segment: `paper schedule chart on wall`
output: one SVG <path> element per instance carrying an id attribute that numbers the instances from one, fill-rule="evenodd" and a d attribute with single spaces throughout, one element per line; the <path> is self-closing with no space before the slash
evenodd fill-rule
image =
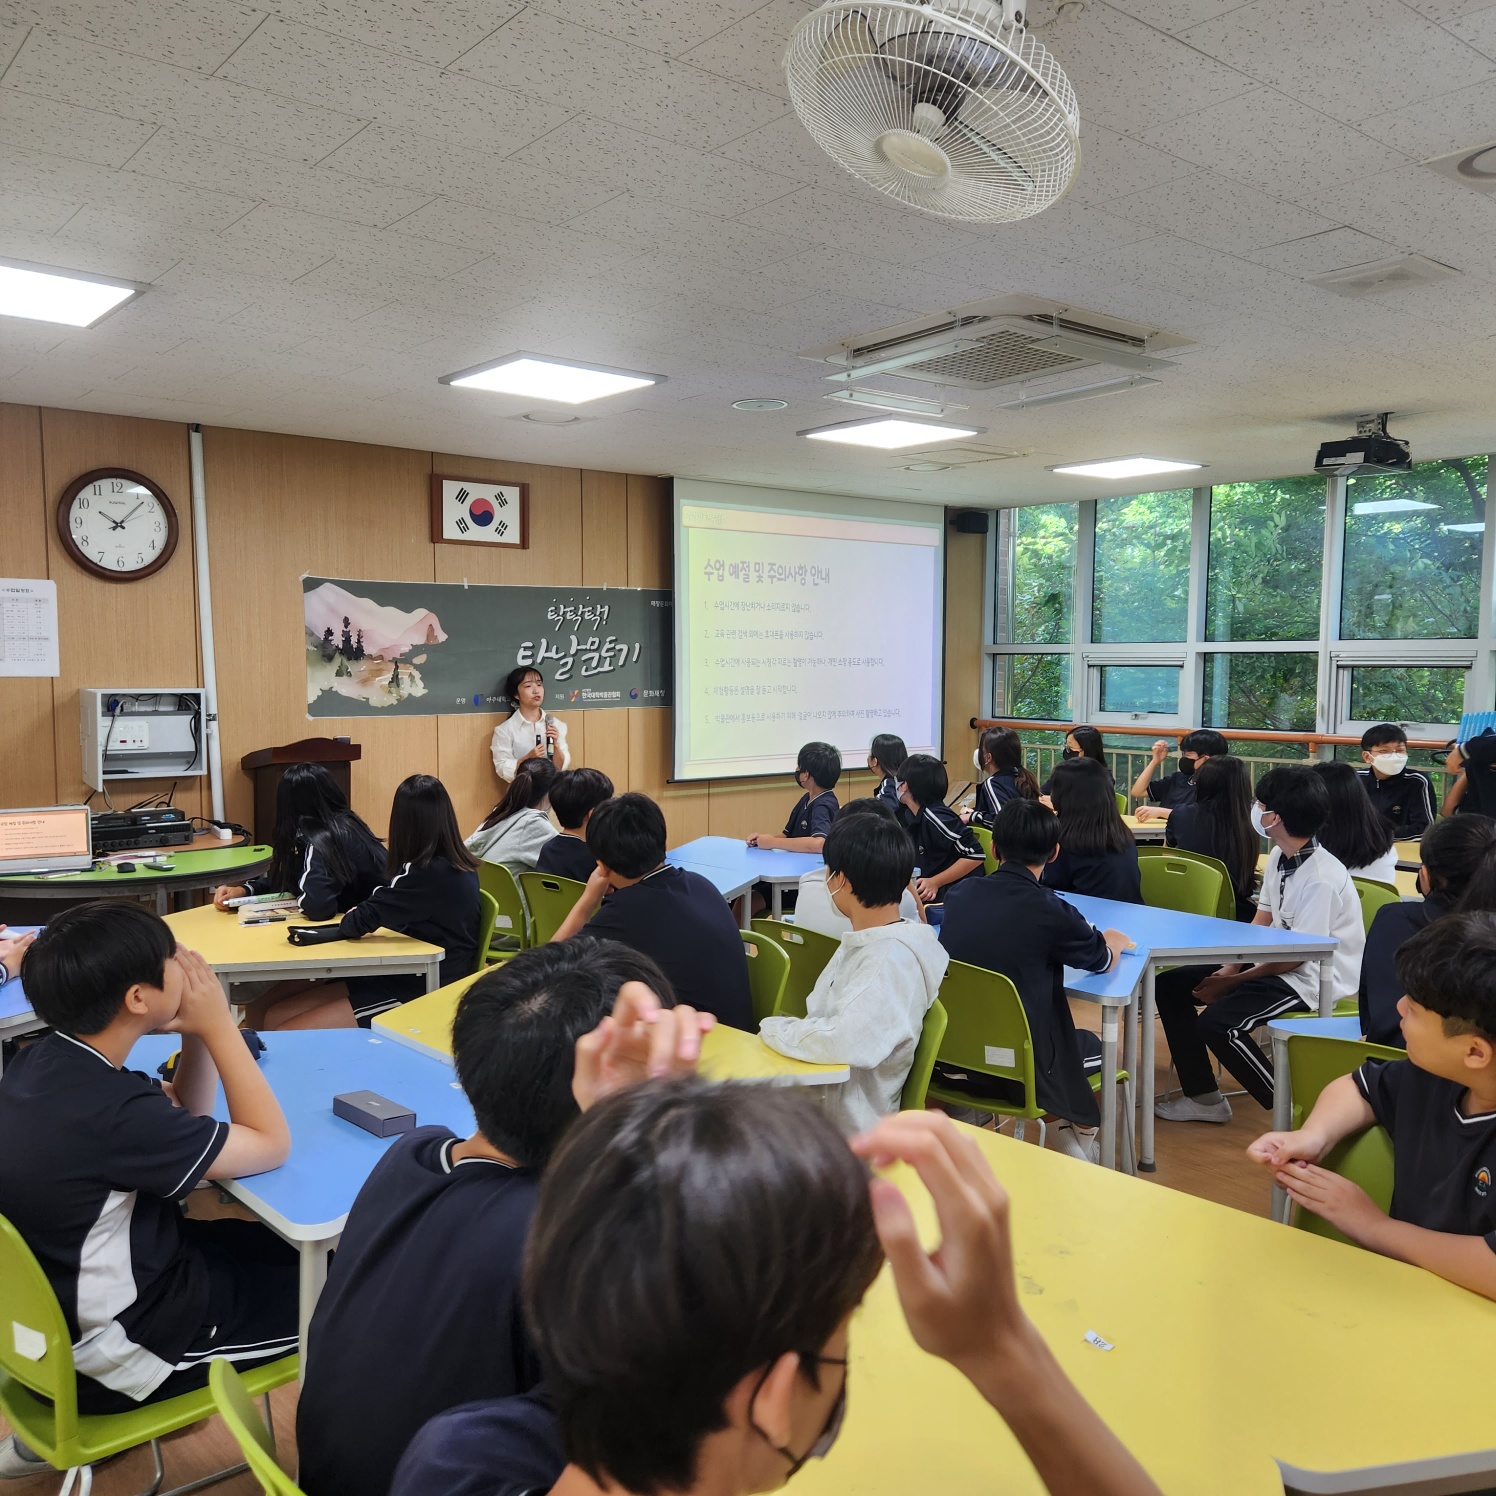
<path id="1" fill-rule="evenodd" d="M 493 482 L 433 475 L 431 481 L 431 521 L 433 542 L 468 544 L 525 549 L 528 545 L 528 484 Z"/>
<path id="2" fill-rule="evenodd" d="M 56 585 L 54 581 L 41 579 L 0 579 L 0 677 L 56 677 L 60 674 Z"/>

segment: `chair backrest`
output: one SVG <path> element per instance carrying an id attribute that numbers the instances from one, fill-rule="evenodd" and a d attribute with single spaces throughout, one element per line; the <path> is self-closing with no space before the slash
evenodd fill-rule
<path id="1" fill-rule="evenodd" d="M 988 828 L 974 825 L 969 828 L 983 849 L 984 857 L 984 872 L 989 874 L 996 870 L 999 864 L 994 850 L 992 833 Z"/>
<path id="2" fill-rule="evenodd" d="M 1367 1059 L 1406 1059 L 1402 1050 L 1363 1041 L 1308 1034 L 1290 1036 L 1287 1041 L 1292 1128 L 1301 1127 L 1324 1088 L 1337 1078 L 1351 1073 Z M 1390 1137 L 1382 1127 L 1375 1124 L 1337 1144 L 1323 1160 L 1323 1166 L 1359 1184 L 1384 1212 L 1390 1208 L 1393 1183 L 1393 1153 Z M 1342 1242 L 1349 1240 L 1341 1232 L 1310 1212 L 1295 1208 L 1292 1224 L 1301 1229 Z"/>
<path id="3" fill-rule="evenodd" d="M 40 1264 L 12 1222 L 0 1215 L 0 1406 L 4 1402 L 5 1380 L 11 1380 L 52 1402 L 55 1443 L 61 1447 L 74 1439 L 77 1433 L 76 1382 L 70 1335 L 62 1309 Z"/>
<path id="4" fill-rule="evenodd" d="M 992 971 L 953 960 L 948 964 L 938 999 L 947 1016 L 947 1026 L 936 1057 L 944 1064 L 1022 1084 L 1026 1111 L 1033 1116 L 1041 1115 L 1035 1097 L 1035 1068 L 1033 1042 L 1026 1013 L 1012 980 Z"/>
<path id="5" fill-rule="evenodd" d="M 479 859 L 478 870 L 480 890 L 486 892 L 494 899 L 497 911 L 490 941 L 484 948 L 485 957 L 490 951 L 524 949 L 529 945 L 527 916 L 522 894 L 512 871 L 505 865 Z"/>
<path id="6" fill-rule="evenodd" d="M 301 1488 L 281 1469 L 276 1459 L 273 1437 L 263 1421 L 241 1376 L 229 1361 L 220 1358 L 211 1361 L 209 1371 L 209 1385 L 217 1411 L 237 1442 L 251 1471 L 269 1496 L 302 1496 Z"/>
<path id="7" fill-rule="evenodd" d="M 536 946 L 549 943 L 587 887 L 582 881 L 527 870 L 519 875 L 518 883 L 530 915 L 530 942 Z"/>
<path id="8" fill-rule="evenodd" d="M 1360 901 L 1364 929 L 1368 932 L 1378 910 L 1385 905 L 1400 902 L 1401 896 L 1395 886 L 1354 876 L 1352 880 Z"/>
<path id="9" fill-rule="evenodd" d="M 840 941 L 819 931 L 801 928 L 791 923 L 764 918 L 752 920 L 752 930 L 767 936 L 785 952 L 789 961 L 788 977 L 776 1013 L 783 1016 L 805 1017 L 808 997 L 820 975 L 840 947 Z"/>
<path id="10" fill-rule="evenodd" d="M 901 1094 L 900 1110 L 921 1110 L 925 1108 L 928 1089 L 934 1067 L 948 1024 L 948 1015 L 942 1003 L 936 999 L 926 1014 L 909 1073 Z"/>
<path id="11" fill-rule="evenodd" d="M 1199 861 L 1169 855 L 1140 858 L 1139 863 L 1143 901 L 1146 905 L 1215 918 L 1220 908 L 1223 882 L 1229 888 L 1229 882 L 1219 864 L 1213 869 Z"/>
<path id="12" fill-rule="evenodd" d="M 1119 815 L 1126 816 L 1129 812 L 1130 808 L 1129 801 L 1127 794 L 1121 791 L 1116 791 L 1115 796 L 1116 805 Z"/>
<path id="13" fill-rule="evenodd" d="M 1235 895 L 1229 871 L 1224 864 L 1217 859 L 1207 855 L 1156 844 L 1138 844 L 1137 849 L 1141 861 L 1149 857 L 1166 857 L 1196 862 L 1219 872 L 1221 876 L 1221 889 L 1215 915 L 1219 918 L 1234 920 L 1238 919 Z"/>
<path id="14" fill-rule="evenodd" d="M 499 911 L 497 902 L 494 896 L 479 886 L 480 914 L 477 945 L 472 970 L 480 973 L 485 967 Z"/>
<path id="15" fill-rule="evenodd" d="M 778 1013 L 790 972 L 790 957 L 775 940 L 754 930 L 744 930 L 741 934 L 748 961 L 751 1000 L 755 1022 Z"/>

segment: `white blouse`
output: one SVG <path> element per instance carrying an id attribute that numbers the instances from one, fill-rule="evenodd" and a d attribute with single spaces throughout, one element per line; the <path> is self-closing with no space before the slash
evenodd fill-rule
<path id="1" fill-rule="evenodd" d="M 491 742 L 491 754 L 497 775 L 501 780 L 512 781 L 517 773 L 518 760 L 535 748 L 537 733 L 544 734 L 544 717 L 538 722 L 529 722 L 517 709 L 508 719 L 495 727 Z M 558 770 L 569 768 L 570 762 L 566 725 L 559 717 L 552 716 L 558 731 L 554 760 Z"/>

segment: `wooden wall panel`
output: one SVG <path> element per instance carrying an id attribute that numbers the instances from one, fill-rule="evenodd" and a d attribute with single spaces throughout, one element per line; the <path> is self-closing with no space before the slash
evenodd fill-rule
<path id="1" fill-rule="evenodd" d="M 975 777 L 971 756 L 977 737 L 969 725 L 971 717 L 981 715 L 983 592 L 985 569 L 985 540 L 983 536 L 959 534 L 948 528 L 946 542 L 946 606 L 943 752 L 952 784 Z"/>
<path id="2" fill-rule="evenodd" d="M 628 571 L 628 476 L 622 473 L 583 471 L 581 478 L 582 513 L 581 528 L 582 585 L 586 586 L 630 586 Z M 629 708 L 587 711 L 576 715 L 585 728 L 585 758 L 573 743 L 573 763 L 580 766 L 583 762 L 608 774 L 619 792 L 629 788 Z"/>
<path id="3" fill-rule="evenodd" d="M 352 767 L 355 808 L 383 835 L 394 787 L 411 772 L 439 772 L 437 724 L 464 721 L 456 718 L 308 718 L 305 694 L 303 617 L 300 578 L 307 573 L 354 578 L 416 581 L 433 580 L 433 550 L 429 537 L 429 452 L 215 428 L 204 431 L 205 476 L 226 803 L 231 817 L 247 823 L 252 802 L 251 783 L 238 762 L 249 751 L 312 736 L 348 736 L 362 746 L 362 759 Z"/>
<path id="4" fill-rule="evenodd" d="M 190 686 L 201 682 L 196 603 L 187 427 L 182 424 L 45 408 L 41 413 L 45 527 L 50 575 L 57 581 L 62 673 L 53 690 L 53 731 L 57 795 L 63 800 L 82 799 L 79 687 Z M 171 561 L 155 575 L 130 583 L 106 583 L 81 570 L 63 551 L 53 522 L 55 507 L 68 483 L 89 470 L 111 466 L 132 469 L 155 481 L 173 502 L 179 520 L 179 542 Z M 118 805 L 130 805 L 169 785 L 171 781 L 127 781 L 111 788 Z M 175 803 L 191 814 L 203 813 L 207 778 L 179 781 Z"/>
<path id="5" fill-rule="evenodd" d="M 4 516 L 5 553 L 0 568 L 7 577 L 45 579 L 49 576 L 48 529 L 51 522 L 43 473 L 41 415 L 37 407 L 0 404 L 0 515 Z M 0 759 L 6 766 L 0 793 L 9 806 L 46 806 L 58 801 L 53 709 L 54 681 L 50 678 L 0 677 Z"/>

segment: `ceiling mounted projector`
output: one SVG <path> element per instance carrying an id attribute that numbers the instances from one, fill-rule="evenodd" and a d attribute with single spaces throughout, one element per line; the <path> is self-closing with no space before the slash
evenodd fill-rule
<path id="1" fill-rule="evenodd" d="M 1410 446 L 1407 441 L 1390 437 L 1386 428 L 1390 413 L 1361 416 L 1357 421 L 1357 435 L 1353 440 L 1325 443 L 1319 448 L 1314 465 L 1316 472 L 1344 476 L 1366 473 L 1408 472 L 1412 466 Z"/>
<path id="2" fill-rule="evenodd" d="M 827 0 L 795 26 L 786 53 L 786 77 L 792 105 L 801 121 L 820 146 L 853 176 L 907 205 L 944 218 L 978 222 L 1011 222 L 1034 216 L 1055 202 L 1071 186 L 1079 161 L 1079 111 L 1073 87 L 1049 51 L 1025 32 L 1022 0 Z"/>

